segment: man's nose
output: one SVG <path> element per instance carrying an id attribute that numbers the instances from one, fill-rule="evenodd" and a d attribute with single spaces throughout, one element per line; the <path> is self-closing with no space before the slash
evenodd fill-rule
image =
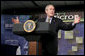
<path id="1" fill-rule="evenodd" d="M 54 11 L 54 9 L 51 9 L 51 11 Z"/>
<path id="2" fill-rule="evenodd" d="M 54 12 L 54 10 L 51 10 L 51 12 Z"/>

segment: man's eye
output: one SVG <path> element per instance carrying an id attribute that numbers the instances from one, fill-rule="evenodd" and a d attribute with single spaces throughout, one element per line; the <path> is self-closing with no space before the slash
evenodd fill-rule
<path id="1" fill-rule="evenodd" d="M 55 9 L 51 9 L 49 10 L 53 10 Z"/>

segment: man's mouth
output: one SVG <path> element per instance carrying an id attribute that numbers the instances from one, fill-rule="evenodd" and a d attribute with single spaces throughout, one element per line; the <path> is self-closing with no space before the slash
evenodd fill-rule
<path id="1" fill-rule="evenodd" d="M 52 12 L 51 14 L 53 14 Z"/>

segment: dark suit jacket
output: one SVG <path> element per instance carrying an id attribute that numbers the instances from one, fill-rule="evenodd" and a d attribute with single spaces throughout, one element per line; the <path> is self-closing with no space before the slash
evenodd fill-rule
<path id="1" fill-rule="evenodd" d="M 49 36 L 46 35 L 42 36 L 41 40 L 42 42 L 43 49 L 45 49 L 47 54 L 47 52 L 51 54 L 56 54 L 58 45 L 57 34 L 58 34 L 58 30 L 63 30 L 67 31 L 68 30 L 73 30 L 71 29 L 75 28 L 76 24 L 73 26 L 72 27 L 72 23 L 66 24 L 68 23 L 63 22 L 61 19 L 57 18 L 55 18 L 53 17 L 50 25 L 51 25 L 52 28 L 55 29 L 56 34 L 55 37 L 51 36 L 47 35 Z M 45 22 L 46 18 L 41 18 L 43 19 L 38 19 L 38 22 Z"/>
<path id="2" fill-rule="evenodd" d="M 63 22 L 61 19 L 57 18 L 55 18 L 53 17 L 51 22 L 51 26 L 52 24 L 54 28 L 55 26 L 57 32 L 59 29 L 64 30 L 66 31 L 71 30 L 75 28 L 76 24 L 73 26 L 72 27 L 72 22 L 68 23 Z M 43 19 L 38 19 L 39 22 L 45 22 L 46 18 L 41 18 Z"/>

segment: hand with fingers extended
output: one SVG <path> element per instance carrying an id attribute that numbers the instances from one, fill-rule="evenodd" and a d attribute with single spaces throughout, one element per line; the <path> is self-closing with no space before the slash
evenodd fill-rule
<path id="1" fill-rule="evenodd" d="M 80 22 L 80 18 L 82 17 L 76 16 L 74 20 L 74 24 L 76 24 Z"/>
<path id="2" fill-rule="evenodd" d="M 16 24 L 19 23 L 20 23 L 18 16 L 15 18 L 17 19 L 13 18 L 12 17 L 12 22 Z"/>

